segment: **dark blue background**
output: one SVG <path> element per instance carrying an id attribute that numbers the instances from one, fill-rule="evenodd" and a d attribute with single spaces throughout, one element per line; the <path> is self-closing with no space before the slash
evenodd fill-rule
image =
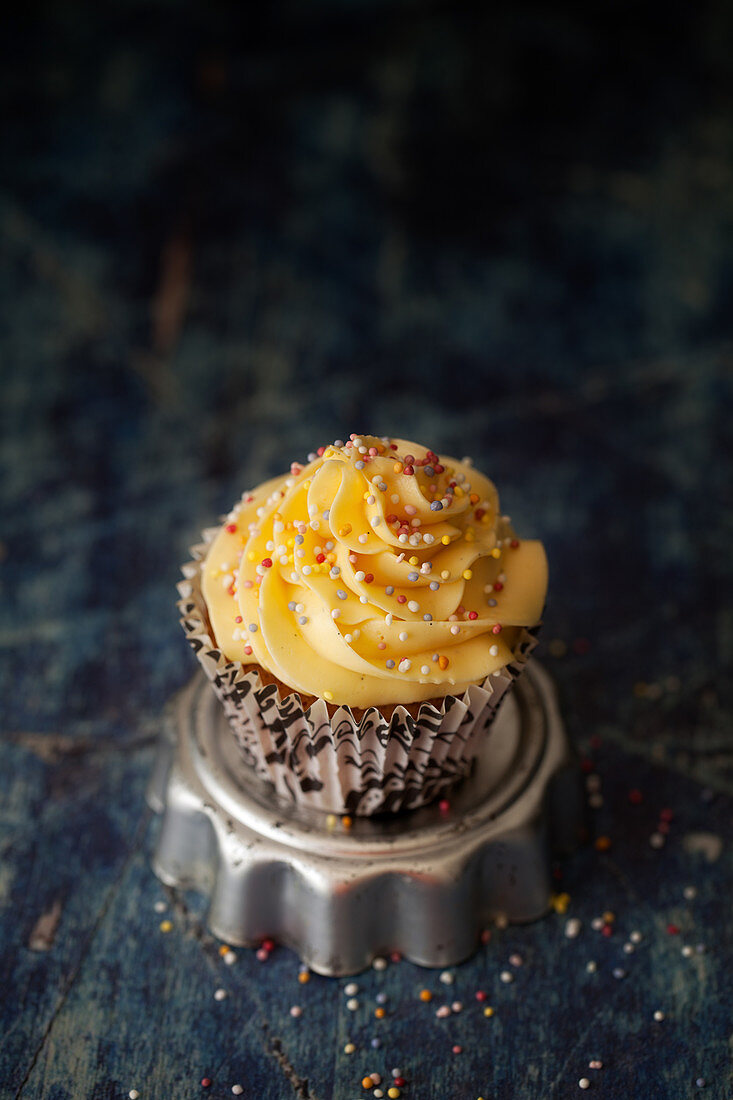
<path id="1" fill-rule="evenodd" d="M 733 274 L 733 10 L 728 3 L 604 4 L 580 17 L 572 6 L 321 2 L 229 7 L 152 2 L 17 7 L 0 40 L 3 150 L 0 184 L 1 723 L 0 808 L 0 1094 L 15 1098 L 224 1096 L 240 1080 L 247 1096 L 352 1100 L 366 1071 L 403 1067 L 412 1097 L 575 1097 L 581 1075 L 604 1097 L 670 1097 L 731 1095 L 731 796 L 733 792 L 731 567 Z M 148 868 L 155 827 L 143 803 L 162 706 L 195 670 L 175 617 L 174 584 L 190 543 L 245 488 L 351 430 L 398 434 L 474 460 L 495 480 L 520 532 L 544 538 L 553 571 L 541 656 L 557 681 L 568 727 L 601 787 L 603 804 L 591 810 L 592 835 L 611 838 L 605 853 L 591 843 L 559 869 L 570 909 L 528 928 L 499 929 L 449 988 L 405 962 L 360 978 L 362 1008 L 347 1012 L 341 982 L 316 977 L 301 987 L 296 957 L 281 948 L 264 965 L 243 949 L 230 969 L 205 930 L 201 899 L 166 896 Z M 49 950 L 29 949 L 37 919 L 57 903 L 61 917 Z M 648 843 L 665 808 L 675 815 L 663 849 Z M 515 951 L 525 960 L 508 986 L 497 977 Z M 437 1021 L 435 1005 L 460 998 L 464 1012 Z M 616 916 L 608 938 L 590 926 L 607 909 Z M 473 993 L 486 989 L 496 1015 L 487 1021 Z M 377 991 L 389 993 L 387 1019 L 373 1019 Z M 568 915 L 584 921 L 578 940 L 563 936 Z M 644 936 L 632 955 L 622 949 L 633 929 Z M 436 992 L 431 1006 L 416 999 L 423 985 Z"/>

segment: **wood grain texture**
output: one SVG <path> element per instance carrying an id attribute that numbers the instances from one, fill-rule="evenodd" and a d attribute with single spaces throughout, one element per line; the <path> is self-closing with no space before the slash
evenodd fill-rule
<path id="1" fill-rule="evenodd" d="M 8 150 L 0 168 L 0 730 L 0 1096 L 28 1100 L 227 1097 L 236 1083 L 257 1100 L 355 1100 L 365 1072 L 404 1069 L 410 1098 L 574 1097 L 585 1075 L 594 1095 L 676 1097 L 731 1095 L 733 698 L 731 507 L 733 120 L 730 107 L 729 5 L 612 7 L 601 28 L 561 5 L 549 13 L 532 6 L 287 4 L 233 9 L 119 1 L 84 15 L 70 4 L 50 4 L 37 22 L 20 9 L 2 35 L 0 105 Z M 557 870 L 569 907 L 532 926 L 496 929 L 449 985 L 404 961 L 359 977 L 358 1010 L 349 1011 L 343 982 L 314 976 L 300 985 L 296 956 L 279 947 L 265 963 L 245 949 L 228 966 L 205 926 L 205 899 L 164 891 L 149 867 L 158 823 L 143 801 L 164 703 L 195 671 L 174 614 L 175 583 L 191 542 L 244 490 L 338 435 L 374 428 L 473 459 L 495 479 L 519 531 L 544 538 L 552 567 L 542 657 L 558 685 L 566 723 L 589 768 L 591 838 L 610 838 L 607 850 L 590 843 Z M 435 1008 L 457 1001 L 464 1009 L 440 1020 Z M 577 938 L 564 935 L 568 917 L 582 921 Z M 608 935 L 591 925 L 609 911 Z M 383 992 L 387 1017 L 373 1016 Z"/>

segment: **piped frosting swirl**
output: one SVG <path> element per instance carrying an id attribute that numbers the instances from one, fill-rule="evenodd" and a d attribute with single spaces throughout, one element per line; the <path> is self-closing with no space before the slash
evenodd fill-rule
<path id="1" fill-rule="evenodd" d="M 228 659 L 261 666 L 291 688 L 336 704 L 361 707 L 411 703 L 461 692 L 511 662 L 519 629 L 539 623 L 547 589 L 547 563 L 541 542 L 518 539 L 500 508 L 494 484 L 469 465 L 404 440 L 355 435 L 320 450 L 303 466 L 293 462 L 290 473 L 274 479 L 243 495 L 214 539 L 203 566 L 203 592 L 217 644 Z"/>

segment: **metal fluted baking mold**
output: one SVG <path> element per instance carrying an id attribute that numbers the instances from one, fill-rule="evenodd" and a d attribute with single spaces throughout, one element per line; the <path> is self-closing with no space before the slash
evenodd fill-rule
<path id="1" fill-rule="evenodd" d="M 467 777 L 452 794 L 448 813 L 435 804 L 410 811 L 357 819 L 349 831 L 323 813 L 282 799 L 246 765 L 204 677 L 200 673 L 169 708 L 157 764 L 149 786 L 149 802 L 163 817 L 154 855 L 154 870 L 165 883 L 209 894 L 208 926 L 227 944 L 254 946 L 269 936 L 292 947 L 311 969 L 327 975 L 359 973 L 375 956 L 397 951 L 419 965 L 439 967 L 457 963 L 475 951 L 481 929 L 499 918 L 518 923 L 538 918 L 547 911 L 552 890 L 551 852 L 573 848 L 582 822 L 580 776 L 561 722 L 553 688 L 547 674 L 532 662 L 501 710 Z"/>
<path id="2" fill-rule="evenodd" d="M 515 660 L 478 684 L 470 686 L 461 697 L 447 695 L 438 705 L 422 703 L 416 720 L 404 706 L 397 706 L 388 719 L 375 707 L 368 708 L 358 722 L 349 706 L 329 709 L 321 698 L 306 709 L 297 691 L 282 695 L 276 685 L 263 683 L 258 672 L 227 659 L 213 642 L 201 585 L 201 569 L 209 544 L 219 528 L 204 530 L 204 542 L 192 548 L 193 560 L 182 567 L 185 578 L 179 585 L 181 623 L 187 638 L 224 709 L 236 741 L 247 763 L 263 778 L 271 782 L 279 794 L 301 804 L 338 813 L 364 815 L 419 806 L 432 801 L 466 775 L 502 701 L 522 671 L 536 643 L 536 631 L 523 630 L 515 649 Z"/>

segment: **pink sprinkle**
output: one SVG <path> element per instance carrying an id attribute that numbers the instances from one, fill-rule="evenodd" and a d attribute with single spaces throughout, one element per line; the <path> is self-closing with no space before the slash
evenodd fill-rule
<path id="1" fill-rule="evenodd" d="M 244 647 L 244 653 L 248 656 L 252 654 L 252 647 L 248 645 L 247 645 L 245 646 Z"/>
<path id="2" fill-rule="evenodd" d="M 499 624 L 495 624 L 492 628 L 492 633 L 496 635 L 500 633 L 502 629 L 501 625 Z"/>
<path id="3" fill-rule="evenodd" d="M 439 809 L 442 814 L 447 814 L 450 810 L 450 802 L 446 799 L 440 800 L 438 805 Z"/>
<path id="4" fill-rule="evenodd" d="M 377 648 L 380 650 L 385 650 L 386 648 L 386 643 L 384 642 L 379 642 Z"/>
<path id="5" fill-rule="evenodd" d="M 462 1053 L 463 1047 L 457 1044 L 452 1047 L 452 1052 L 457 1055 L 461 1053 Z"/>
<path id="6" fill-rule="evenodd" d="M 259 961 L 263 962 L 268 960 L 269 956 L 269 952 L 261 947 L 256 950 L 256 957 Z"/>
<path id="7" fill-rule="evenodd" d="M 241 623 L 243 621 L 242 616 L 236 616 L 234 621 L 237 623 Z"/>
<path id="8" fill-rule="evenodd" d="M 478 618 L 478 614 L 476 611 L 472 611 L 468 613 L 468 618 L 471 620 L 475 620 Z"/>
<path id="9" fill-rule="evenodd" d="M 231 523 L 226 525 L 226 531 L 231 534 L 236 533 L 237 529 L 238 529 L 236 523 Z"/>
<path id="10" fill-rule="evenodd" d="M 475 994 L 475 999 L 482 1003 L 486 1001 L 487 997 L 486 992 L 482 990 L 478 990 Z"/>
<path id="11" fill-rule="evenodd" d="M 209 1088 L 212 1083 L 211 1079 L 207 1077 L 201 1078 L 201 1086 L 204 1088 Z"/>
<path id="12" fill-rule="evenodd" d="M 407 601 L 407 597 L 404 595 L 398 595 L 397 598 L 397 602 L 401 604 L 405 604 Z"/>

